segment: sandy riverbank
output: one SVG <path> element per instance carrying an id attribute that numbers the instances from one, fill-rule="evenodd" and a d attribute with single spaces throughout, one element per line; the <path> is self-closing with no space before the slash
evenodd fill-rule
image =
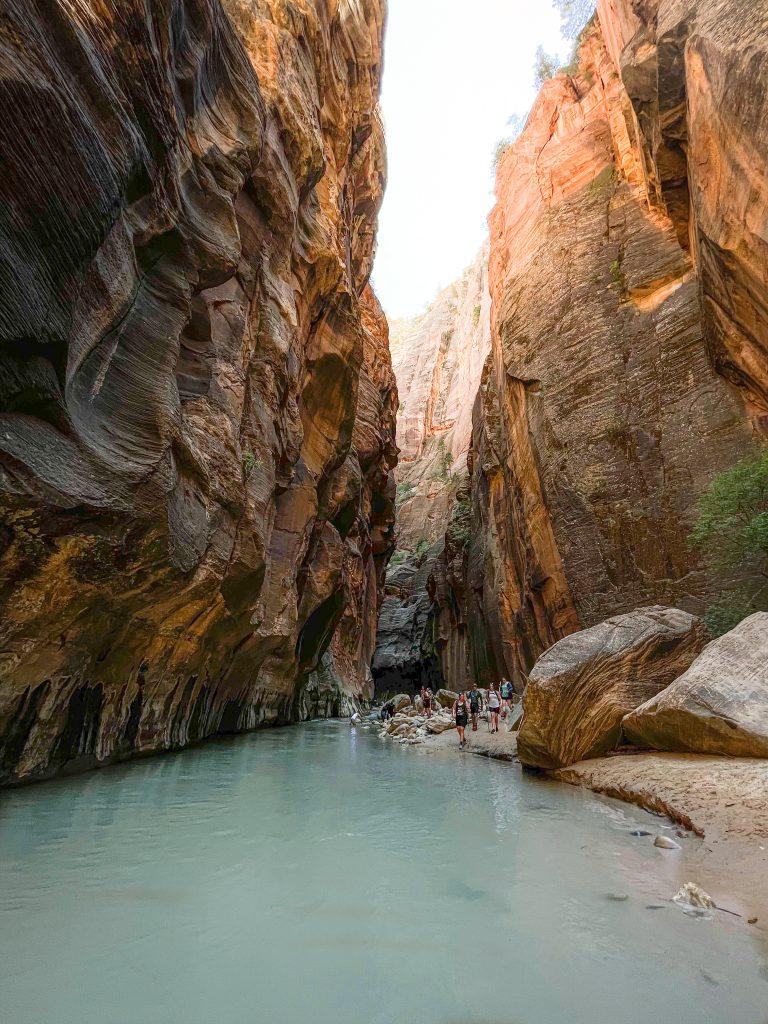
<path id="1" fill-rule="evenodd" d="M 745 922 L 757 915 L 756 929 L 768 936 L 768 760 L 736 759 L 673 754 L 649 753 L 621 755 L 586 761 L 551 774 L 555 779 L 629 802 L 674 821 L 704 839 L 689 859 L 696 881 L 714 896 L 718 904 L 740 913 Z M 512 761 L 516 760 L 516 733 L 489 734 L 483 722 L 477 733 L 467 732 L 467 752 Z M 459 752 L 455 730 L 425 739 L 425 748 Z"/>

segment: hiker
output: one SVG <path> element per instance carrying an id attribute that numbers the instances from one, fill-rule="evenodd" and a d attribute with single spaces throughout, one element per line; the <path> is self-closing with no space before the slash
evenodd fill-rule
<path id="1" fill-rule="evenodd" d="M 514 688 L 511 682 L 504 678 L 501 682 L 502 713 L 502 717 L 511 719 L 513 707 L 512 701 L 514 696 Z"/>
<path id="2" fill-rule="evenodd" d="M 394 707 L 392 702 L 387 702 L 383 704 L 380 713 L 380 717 L 382 722 L 386 722 L 393 716 L 394 712 Z"/>
<path id="3" fill-rule="evenodd" d="M 478 717 L 479 713 L 482 709 L 482 694 L 475 684 L 473 689 L 469 691 L 468 697 L 472 727 L 472 731 L 477 731 L 478 725 Z"/>
<path id="4" fill-rule="evenodd" d="M 468 720 L 468 706 L 466 698 L 466 694 L 462 691 L 459 695 L 453 706 L 453 713 L 456 727 L 459 737 L 459 745 L 461 750 L 466 745 L 465 730 Z"/>
<path id="5" fill-rule="evenodd" d="M 489 724 L 489 732 L 499 732 L 499 716 L 501 708 L 501 700 L 498 688 L 498 684 L 493 683 L 489 691 L 488 696 Z"/>
<path id="6" fill-rule="evenodd" d="M 423 708 L 427 718 L 430 718 L 432 713 L 433 697 L 432 690 L 428 687 L 422 685 L 421 692 L 421 697 Z"/>

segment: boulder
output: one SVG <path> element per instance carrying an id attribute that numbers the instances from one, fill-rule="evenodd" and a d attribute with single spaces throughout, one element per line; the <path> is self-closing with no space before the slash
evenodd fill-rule
<path id="1" fill-rule="evenodd" d="M 389 702 L 392 706 L 394 713 L 397 713 L 412 705 L 412 700 L 409 695 L 402 693 L 392 698 Z"/>
<path id="2" fill-rule="evenodd" d="M 426 727 L 427 732 L 437 735 L 449 730 L 455 726 L 451 719 L 435 716 L 427 720 L 425 728 Z"/>
<path id="3" fill-rule="evenodd" d="M 404 737 L 413 735 L 416 728 L 409 723 L 401 723 L 396 725 L 394 729 L 388 730 L 388 734 L 394 737 Z"/>
<path id="4" fill-rule="evenodd" d="M 624 733 L 633 744 L 658 750 L 744 757 L 768 757 L 768 613 L 759 612 L 746 619 L 729 633 L 711 642 L 689 668 L 665 690 L 641 705 L 625 717 L 623 724 Z"/>
<path id="5" fill-rule="evenodd" d="M 611 618 L 593 627 L 573 634 L 552 646 L 533 667 L 523 699 L 523 718 L 518 737 L 518 756 L 522 764 L 547 769 L 564 767 L 584 759 L 604 755 L 616 747 L 621 739 L 622 718 L 662 690 L 686 670 L 707 643 L 707 633 L 702 621 L 688 613 L 674 608 L 649 607 Z"/>
<path id="6" fill-rule="evenodd" d="M 452 708 L 453 704 L 458 699 L 458 694 L 452 691 L 445 689 L 441 689 L 437 691 L 436 696 L 437 703 L 444 708 Z"/>

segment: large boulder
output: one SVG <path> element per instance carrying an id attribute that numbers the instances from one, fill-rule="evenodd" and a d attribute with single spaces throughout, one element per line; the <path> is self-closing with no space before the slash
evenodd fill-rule
<path id="1" fill-rule="evenodd" d="M 458 694 L 452 691 L 445 689 L 439 689 L 435 695 L 438 704 L 444 708 L 452 708 L 453 704 L 458 698 Z"/>
<path id="2" fill-rule="evenodd" d="M 410 696 L 403 693 L 401 693 L 396 695 L 387 702 L 392 705 L 392 709 L 395 714 L 411 706 L 412 700 Z"/>
<path id="3" fill-rule="evenodd" d="M 623 728 L 628 739 L 635 744 L 660 750 L 747 757 L 768 757 L 768 613 L 759 612 L 746 619 L 730 633 L 711 642 L 689 668 L 666 689 L 638 707 L 624 719 Z"/>
<path id="4" fill-rule="evenodd" d="M 451 718 L 434 716 L 426 721 L 425 726 L 428 733 L 438 735 L 453 728 L 455 724 Z"/>
<path id="5" fill-rule="evenodd" d="M 707 642 L 706 628 L 697 617 L 675 608 L 649 607 L 615 617 L 563 639 L 550 648 L 534 666 L 523 699 L 523 719 L 518 738 L 518 757 L 523 764 L 548 769 L 564 767 L 584 759 L 603 755 L 615 748 L 621 739 L 622 718 L 665 688 L 688 668 Z"/>

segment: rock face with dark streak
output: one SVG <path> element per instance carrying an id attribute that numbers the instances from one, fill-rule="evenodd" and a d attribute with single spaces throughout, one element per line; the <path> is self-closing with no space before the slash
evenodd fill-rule
<path id="1" fill-rule="evenodd" d="M 377 110 L 385 0 L 282 2 L 278 0 L 128 0 L 115 3 L 4 0 L 0 40 L 3 173 L 0 182 L 0 602 L 0 780 L 34 778 L 305 714 L 372 694 L 368 666 L 385 563 L 392 545 L 395 385 L 390 368 L 383 317 L 367 286 L 384 177 L 382 130 Z"/>
<path id="2" fill-rule="evenodd" d="M 714 367 L 737 387 L 757 431 L 768 432 L 768 240 L 765 229 L 768 205 L 768 7 L 752 0 L 597 0 L 607 45 L 632 103 L 630 122 L 641 148 L 646 185 L 652 205 L 670 216 L 682 247 L 693 255 L 700 287 L 704 333 Z"/>
<path id="3" fill-rule="evenodd" d="M 492 348 L 476 400 L 472 449 L 471 509 L 462 511 L 467 539 L 437 575 L 437 612 L 446 679 L 465 655 L 480 683 L 508 675 L 522 691 L 529 669 L 543 651 L 568 634 L 637 607 L 660 603 L 700 614 L 718 596 L 723 584 L 687 544 L 697 498 L 717 474 L 748 454 L 766 421 L 766 260 L 765 237 L 768 36 L 765 13 L 744 2 L 600 2 L 598 20 L 585 35 L 576 75 L 559 74 L 543 86 L 521 138 L 501 157 L 491 229 Z"/>

